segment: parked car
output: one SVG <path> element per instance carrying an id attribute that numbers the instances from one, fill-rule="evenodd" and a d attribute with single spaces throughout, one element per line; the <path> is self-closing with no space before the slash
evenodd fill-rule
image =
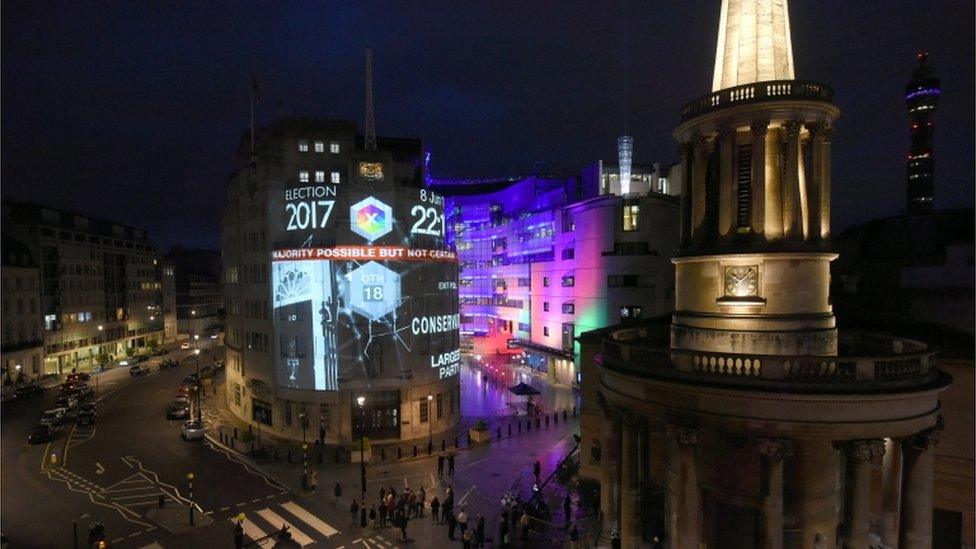
<path id="1" fill-rule="evenodd" d="M 70 419 L 68 416 L 68 410 L 65 408 L 54 408 L 43 412 L 43 413 L 39 421 L 40 424 L 48 425 L 54 427 L 67 423 Z"/>
<path id="2" fill-rule="evenodd" d="M 200 368 L 200 377 L 203 378 L 213 377 L 214 373 L 214 368 L 210 365 L 206 365 Z"/>
<path id="3" fill-rule="evenodd" d="M 91 375 L 85 372 L 77 372 L 66 375 L 66 382 L 72 382 L 76 381 L 87 382 L 91 379 Z"/>
<path id="4" fill-rule="evenodd" d="M 138 362 L 143 362 L 149 360 L 150 356 L 147 354 L 137 354 L 139 355 L 135 355 L 131 358 L 137 359 Z"/>
<path id="5" fill-rule="evenodd" d="M 167 359 L 160 362 L 160 370 L 163 370 L 175 368 L 179 366 L 179 362 L 175 360 L 171 359 Z"/>
<path id="6" fill-rule="evenodd" d="M 189 342 L 185 342 L 181 343 L 180 347 L 182 350 L 186 350 L 191 348 L 191 346 Z"/>
<path id="7" fill-rule="evenodd" d="M 51 441 L 53 438 L 54 431 L 53 427 L 47 424 L 42 423 L 31 428 L 28 434 L 28 443 L 33 444 L 41 443 Z"/>
<path id="8" fill-rule="evenodd" d="M 183 378 L 183 383 L 185 383 L 196 384 L 198 380 L 198 377 L 196 373 L 191 373 L 189 374 Z"/>
<path id="9" fill-rule="evenodd" d="M 65 408 L 71 410 L 77 407 L 79 403 L 79 399 L 73 395 L 61 395 L 56 401 L 55 406 L 61 408 Z"/>
<path id="10" fill-rule="evenodd" d="M 25 384 L 27 385 L 22 385 L 16 388 L 15 393 L 16 398 L 20 399 L 40 395 L 44 393 L 44 388 L 41 387 L 35 384 Z"/>
<path id="11" fill-rule="evenodd" d="M 150 369 L 147 365 L 143 364 L 137 364 L 130 367 L 129 374 L 130 372 L 130 376 L 137 376 L 146 375 L 150 373 Z"/>
<path id="12" fill-rule="evenodd" d="M 73 388 L 68 394 L 76 398 L 80 402 L 88 400 L 94 397 L 94 392 L 92 388 L 86 385 L 81 385 Z"/>
<path id="13" fill-rule="evenodd" d="M 180 384 L 177 389 L 177 394 L 187 396 L 192 394 L 195 386 L 195 384 L 185 382 Z"/>
<path id="14" fill-rule="evenodd" d="M 204 438 L 204 428 L 202 422 L 194 420 L 190 420 L 183 423 L 181 427 L 181 437 L 185 440 L 198 440 Z"/>
<path id="15" fill-rule="evenodd" d="M 155 347 L 150 353 L 154 356 L 163 356 L 163 355 L 167 354 L 167 350 L 163 347 Z"/>
<path id="16" fill-rule="evenodd" d="M 97 410 L 94 403 L 88 403 L 81 406 L 80 407 L 77 414 L 77 425 L 88 425 L 97 422 Z"/>
<path id="17" fill-rule="evenodd" d="M 190 406 L 188 401 L 174 400 L 168 407 L 166 416 L 168 420 L 179 419 L 185 419 L 189 417 Z"/>

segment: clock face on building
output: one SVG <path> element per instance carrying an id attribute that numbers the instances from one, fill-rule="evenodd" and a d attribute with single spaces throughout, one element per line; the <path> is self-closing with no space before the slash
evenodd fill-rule
<path id="1" fill-rule="evenodd" d="M 383 171 L 383 167 L 382 163 L 376 162 L 359 162 L 359 174 L 363 179 L 372 180 L 381 180 L 384 178 Z"/>
<path id="2" fill-rule="evenodd" d="M 725 296 L 744 297 L 758 296 L 758 266 L 730 266 L 725 268 Z"/>

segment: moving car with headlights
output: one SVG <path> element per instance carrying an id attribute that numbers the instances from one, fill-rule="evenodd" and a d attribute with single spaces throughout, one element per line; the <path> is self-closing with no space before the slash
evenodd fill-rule
<path id="1" fill-rule="evenodd" d="M 191 346 L 189 342 L 182 342 L 180 346 L 181 349 L 184 350 L 190 349 Z"/>
<path id="2" fill-rule="evenodd" d="M 68 415 L 68 410 L 65 408 L 54 408 L 44 412 L 40 418 L 39 423 L 53 427 L 56 427 L 68 422 L 70 419 Z"/>
<path id="3" fill-rule="evenodd" d="M 34 444 L 48 442 L 53 439 L 54 429 L 49 425 L 42 423 L 31 428 L 28 434 L 28 444 Z"/>
<path id="4" fill-rule="evenodd" d="M 202 422 L 194 420 L 184 422 L 181 428 L 181 437 L 185 440 L 198 440 L 204 438 L 204 428 Z"/>

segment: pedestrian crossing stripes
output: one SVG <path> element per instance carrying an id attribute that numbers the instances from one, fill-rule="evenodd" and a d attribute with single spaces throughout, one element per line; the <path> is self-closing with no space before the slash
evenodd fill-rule
<path id="1" fill-rule="evenodd" d="M 315 532 L 327 538 L 339 533 L 339 531 L 293 501 L 279 505 L 284 512 L 279 514 L 269 506 L 255 512 L 261 520 L 256 521 L 246 517 L 240 522 L 245 535 L 253 541 L 264 538 L 280 530 L 283 526 L 287 526 L 292 539 L 294 541 L 303 547 L 316 542 L 308 533 Z M 227 519 L 235 525 L 238 521 L 235 516 Z M 268 540 L 267 546 L 273 546 L 274 542 Z M 294 517 L 298 521 L 290 521 L 289 517 Z"/>

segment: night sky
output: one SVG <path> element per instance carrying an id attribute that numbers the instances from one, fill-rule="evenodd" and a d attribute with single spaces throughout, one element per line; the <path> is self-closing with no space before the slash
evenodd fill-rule
<path id="1" fill-rule="evenodd" d="M 714 0 L 603 2 L 378 2 L 374 3 L 54 2 L 5 0 L 2 4 L 2 149 L 2 197 L 29 200 L 145 227 L 162 250 L 173 244 L 217 248 L 224 190 L 239 137 L 247 127 L 251 73 L 255 72 L 261 92 L 257 123 L 266 125 L 279 114 L 363 120 L 364 47 L 373 46 L 377 132 L 381 135 L 423 137 L 432 151 L 432 174 L 437 177 L 484 176 L 531 173 L 540 160 L 543 172 L 572 174 L 594 159 L 616 160 L 616 137 L 627 129 L 635 138 L 635 162 L 675 162 L 678 148 L 671 136 L 682 104 L 710 92 L 720 1 Z M 968 1 L 882 0 L 793 0 L 790 5 L 796 77 L 830 83 L 841 111 L 833 141 L 833 215 L 835 232 L 853 223 L 900 212 L 904 205 L 907 131 L 903 92 L 919 50 L 928 50 L 944 91 L 936 118 L 936 209 L 972 207 L 974 194 L 974 2 Z"/>

